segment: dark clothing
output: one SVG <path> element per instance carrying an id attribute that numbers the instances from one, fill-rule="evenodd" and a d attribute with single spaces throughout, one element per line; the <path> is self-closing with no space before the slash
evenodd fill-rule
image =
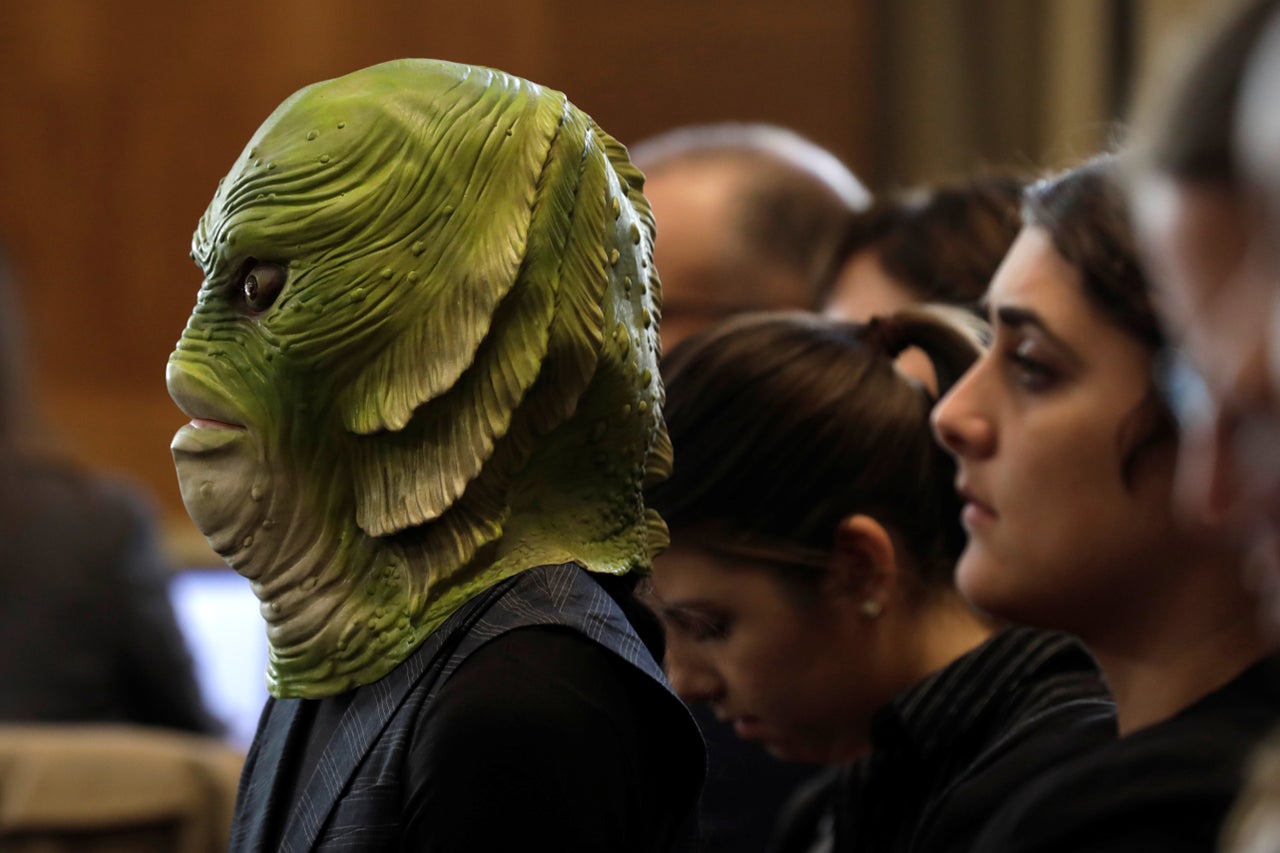
<path id="1" fill-rule="evenodd" d="M 1007 804 L 981 837 L 977 848 L 986 853 L 1023 850 L 1029 853 L 1128 851 L 1214 851 L 1221 823 L 1243 782 L 1245 759 L 1270 731 L 1280 716 L 1280 655 L 1264 659 L 1223 687 L 1166 721 L 1143 729 L 1058 768 Z"/>
<path id="2" fill-rule="evenodd" d="M 779 761 L 768 754 L 760 744 L 739 738 L 731 725 L 717 720 L 708 705 L 700 703 L 691 709 L 706 743 L 707 755 L 707 777 L 701 800 L 699 822 L 702 853 L 761 853 L 769 848 L 770 836 L 784 806 L 803 785 L 827 773 L 826 766 Z"/>
<path id="3" fill-rule="evenodd" d="M 138 496 L 121 485 L 100 480 L 68 467 L 0 454 L 0 649 L 0 722 L 125 722 L 204 732 L 217 731 L 216 721 L 203 708 L 192 665 L 167 594 L 168 573 L 157 552 L 148 512 Z"/>
<path id="4" fill-rule="evenodd" d="M 821 825 L 823 808 L 828 811 L 836 851 L 872 851 L 876 853 L 986 850 L 972 843 L 990 817 L 1021 787 L 1058 763 L 1115 738 L 1115 710 L 1092 658 L 1077 641 L 1062 634 L 1010 627 L 903 694 L 876 715 L 872 728 L 872 749 L 867 757 L 834 775 L 834 782 L 810 797 L 807 807 L 797 805 L 794 827 Z M 813 832 L 791 830 L 776 849 L 795 851 L 811 849 Z"/>
<path id="5" fill-rule="evenodd" d="M 523 849 L 650 851 L 682 849 L 691 825 L 705 760 L 695 726 L 615 601 L 584 570 L 568 565 L 529 570 L 483 593 L 459 610 L 401 665 L 379 681 L 327 700 L 269 700 L 242 781 L 231 850 L 411 850 L 456 851 Z"/>

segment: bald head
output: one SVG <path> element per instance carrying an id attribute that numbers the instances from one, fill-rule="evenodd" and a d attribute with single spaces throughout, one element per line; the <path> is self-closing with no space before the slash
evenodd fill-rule
<path id="1" fill-rule="evenodd" d="M 662 341 L 667 348 L 684 336 L 724 316 L 745 310 L 815 308 L 817 283 L 828 265 L 847 216 L 869 204 L 870 196 L 854 176 L 834 155 L 788 130 L 771 126 L 726 124 L 678 129 L 632 147 L 633 159 L 646 174 L 645 193 L 653 207 L 658 233 L 654 258 L 663 283 Z"/>

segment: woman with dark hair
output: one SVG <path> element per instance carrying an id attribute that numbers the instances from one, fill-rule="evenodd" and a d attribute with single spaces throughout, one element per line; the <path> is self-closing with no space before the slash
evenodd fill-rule
<path id="1" fill-rule="evenodd" d="M 773 756 L 845 768 L 780 839 L 778 849 L 810 849 L 817 814 L 839 849 L 878 851 L 963 850 L 1005 794 L 1063 757 L 1112 736 L 1111 708 L 1090 657 L 1063 635 L 999 627 L 967 606 L 951 585 L 954 562 L 964 544 L 951 460 L 933 442 L 927 417 L 934 400 L 925 387 L 896 370 L 893 358 L 909 345 L 926 351 L 943 388 L 951 385 L 981 350 L 961 323 L 929 308 L 858 326 L 801 314 L 747 315 L 682 342 L 663 363 L 667 394 L 664 411 L 676 455 L 674 476 L 648 490 L 647 498 L 671 527 L 671 548 L 654 561 L 653 603 L 667 630 L 666 668 L 683 699 L 708 703 L 742 738 L 761 742 Z"/>
<path id="2" fill-rule="evenodd" d="M 945 397 L 934 412 L 936 433 L 960 463 L 958 483 L 969 540 L 958 566 L 957 586 L 973 604 L 1001 618 L 1076 633 L 1094 653 L 1116 698 L 1120 739 L 1060 767 L 1009 803 L 973 848 L 984 851 L 1213 850 L 1220 824 L 1241 781 L 1244 756 L 1276 719 L 1280 700 L 1275 644 L 1257 627 L 1255 597 L 1239 583 L 1238 554 L 1211 530 L 1194 527 L 1174 513 L 1172 496 L 1178 429 L 1152 378 L 1163 341 L 1147 280 L 1139 267 L 1113 158 L 1101 158 L 1027 190 L 1023 228 L 986 297 L 995 330 L 994 346 Z"/>
<path id="3" fill-rule="evenodd" d="M 992 173 L 953 184 L 922 188 L 878 198 L 871 207 L 849 216 L 831 268 L 821 281 L 819 304 L 823 314 L 840 320 L 861 322 L 922 303 L 953 305 L 980 314 L 979 303 L 991 279 L 1017 233 L 1022 182 L 1011 175 Z M 910 348 L 899 358 L 899 368 L 932 386 L 934 379 L 923 352 Z"/>
<path id="4" fill-rule="evenodd" d="M 821 283 L 819 304 L 826 315 L 850 321 L 863 321 L 923 302 L 953 305 L 976 311 L 990 280 L 1017 233 L 1022 181 L 1012 175 L 991 173 L 956 183 L 922 188 L 878 198 L 868 209 L 851 214 L 835 255 L 835 263 Z"/>

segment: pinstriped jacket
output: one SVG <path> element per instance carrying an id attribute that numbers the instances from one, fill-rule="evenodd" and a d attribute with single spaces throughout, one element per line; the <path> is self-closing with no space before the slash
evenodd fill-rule
<path id="1" fill-rule="evenodd" d="M 379 681 L 357 689 L 309 779 L 300 780 L 292 804 L 278 803 L 283 790 L 281 768 L 298 759 L 289 734 L 298 722 L 301 700 L 268 700 L 241 779 L 230 848 L 233 853 L 268 850 L 269 821 L 279 821 L 279 851 L 398 850 L 401 822 L 404 754 L 424 713 L 461 664 L 485 643 L 519 627 L 563 626 L 583 634 L 650 678 L 695 734 L 694 724 L 670 689 L 661 670 L 614 600 L 579 567 L 568 564 L 530 569 L 482 593 L 459 609 L 401 665 Z M 691 812 L 700 780 L 695 780 L 688 805 Z M 283 805 L 288 813 L 274 814 Z"/>

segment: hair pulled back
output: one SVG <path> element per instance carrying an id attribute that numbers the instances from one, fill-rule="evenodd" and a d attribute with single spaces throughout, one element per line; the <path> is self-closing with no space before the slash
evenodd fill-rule
<path id="1" fill-rule="evenodd" d="M 1041 227 L 1050 234 L 1057 252 L 1080 272 L 1085 296 L 1110 321 L 1148 347 L 1154 360 L 1167 344 L 1154 305 L 1152 285 L 1140 262 L 1126 197 L 1122 187 L 1122 160 L 1116 155 L 1102 155 L 1069 170 L 1031 185 L 1024 194 L 1023 216 L 1025 225 Z M 1153 379 L 1147 393 L 1125 425 L 1119 442 L 1125 450 L 1122 474 L 1128 478 L 1141 451 L 1178 436 L 1175 420 Z"/>
<path id="2" fill-rule="evenodd" d="M 1113 322 L 1154 349 L 1166 343 L 1153 305 L 1151 285 L 1140 263 L 1126 197 L 1122 191 L 1120 159 L 1115 155 L 1104 155 L 1030 185 L 1023 195 L 1023 224 L 1041 227 L 1051 235 L 1056 251 L 1082 274 L 1086 296 Z"/>
<path id="3" fill-rule="evenodd" d="M 975 311 L 994 273 L 1017 234 L 1020 224 L 1018 214 L 1023 182 L 1016 176 L 998 173 L 972 178 L 962 183 L 925 188 L 877 198 L 870 208 L 850 215 L 830 267 L 820 281 L 820 303 L 825 304 L 837 296 L 841 270 L 856 254 L 873 250 L 883 271 L 921 301 L 963 306 Z"/>
<path id="4" fill-rule="evenodd" d="M 934 398 L 925 387 L 896 370 L 893 360 L 905 348 L 917 345 L 929 355 L 944 392 L 982 352 L 972 320 L 960 310 L 917 308 L 864 324 L 850 324 L 799 312 L 741 315 L 681 342 L 662 362 L 667 394 L 664 412 L 676 453 L 672 477 L 648 489 L 647 501 L 663 515 L 676 538 L 691 527 L 712 530 L 711 537 L 756 537 L 813 551 L 830 549 L 838 523 L 850 514 L 869 514 L 895 535 L 924 583 L 950 585 L 954 564 L 964 545 L 952 459 L 934 443 L 928 422 Z"/>

